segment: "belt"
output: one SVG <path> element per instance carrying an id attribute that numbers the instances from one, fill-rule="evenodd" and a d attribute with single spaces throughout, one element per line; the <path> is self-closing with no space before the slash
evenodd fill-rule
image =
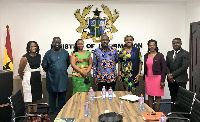
<path id="1" fill-rule="evenodd" d="M 33 72 L 40 71 L 40 68 L 36 68 L 38 69 L 25 69 L 25 71 Z"/>

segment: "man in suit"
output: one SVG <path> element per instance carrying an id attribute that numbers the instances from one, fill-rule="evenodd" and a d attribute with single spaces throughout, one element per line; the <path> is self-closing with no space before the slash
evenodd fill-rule
<path id="1" fill-rule="evenodd" d="M 186 88 L 186 86 L 188 79 L 187 69 L 188 69 L 190 62 L 190 53 L 187 51 L 181 48 L 182 43 L 180 38 L 175 38 L 174 40 L 173 38 L 172 45 L 174 50 L 170 51 L 168 51 L 166 58 L 166 69 L 169 91 L 170 91 L 171 99 L 172 102 L 175 102 L 179 87 L 180 86 L 184 88 Z M 173 111 L 175 111 L 175 109 L 173 105 L 171 107 L 172 112 Z"/>

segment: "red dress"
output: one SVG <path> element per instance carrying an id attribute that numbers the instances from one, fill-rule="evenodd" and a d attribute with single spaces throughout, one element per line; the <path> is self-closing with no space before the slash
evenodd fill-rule
<path id="1" fill-rule="evenodd" d="M 153 68 L 153 60 L 154 56 L 153 58 L 149 58 L 149 55 L 148 58 L 146 62 L 147 68 L 147 75 L 145 75 L 145 86 L 146 94 L 152 96 L 164 96 L 164 88 L 161 88 L 160 85 L 161 79 L 161 75 L 153 75 L 152 66 Z"/>

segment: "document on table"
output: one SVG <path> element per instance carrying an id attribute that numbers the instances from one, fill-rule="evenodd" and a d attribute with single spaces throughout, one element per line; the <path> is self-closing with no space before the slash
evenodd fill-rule
<path id="1" fill-rule="evenodd" d="M 57 118 L 53 121 L 56 122 L 75 122 L 75 118 Z"/>
<path id="2" fill-rule="evenodd" d="M 118 98 L 121 98 L 119 99 L 125 100 L 132 101 L 132 102 L 140 100 L 139 99 L 139 97 L 135 95 L 126 95 Z"/>

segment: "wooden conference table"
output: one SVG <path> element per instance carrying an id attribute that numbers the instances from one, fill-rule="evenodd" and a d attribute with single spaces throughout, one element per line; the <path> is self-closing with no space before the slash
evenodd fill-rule
<path id="1" fill-rule="evenodd" d="M 89 96 L 89 92 L 78 92 L 72 96 L 64 106 L 57 116 L 56 118 L 75 118 L 75 121 L 78 122 L 97 122 L 100 115 L 104 113 L 105 110 L 109 110 L 109 112 L 113 112 L 120 113 L 120 103 L 121 99 L 118 98 L 120 97 L 129 94 L 127 91 L 114 91 L 116 97 L 113 97 L 113 100 L 110 100 L 107 98 L 103 100 L 102 98 L 96 98 L 92 101 L 89 101 L 91 109 L 90 110 L 90 116 L 86 117 L 84 115 L 84 106 L 85 100 L 89 100 Z M 144 110 L 140 110 L 139 108 L 139 104 L 138 102 L 134 102 L 134 103 L 123 100 L 123 104 L 124 112 L 122 115 L 123 115 L 123 122 L 141 122 L 145 121 L 142 118 L 142 112 L 153 112 L 155 111 L 146 104 L 144 106 Z M 96 91 L 98 92 L 95 92 L 95 96 L 101 96 L 101 92 L 100 91 Z"/>

